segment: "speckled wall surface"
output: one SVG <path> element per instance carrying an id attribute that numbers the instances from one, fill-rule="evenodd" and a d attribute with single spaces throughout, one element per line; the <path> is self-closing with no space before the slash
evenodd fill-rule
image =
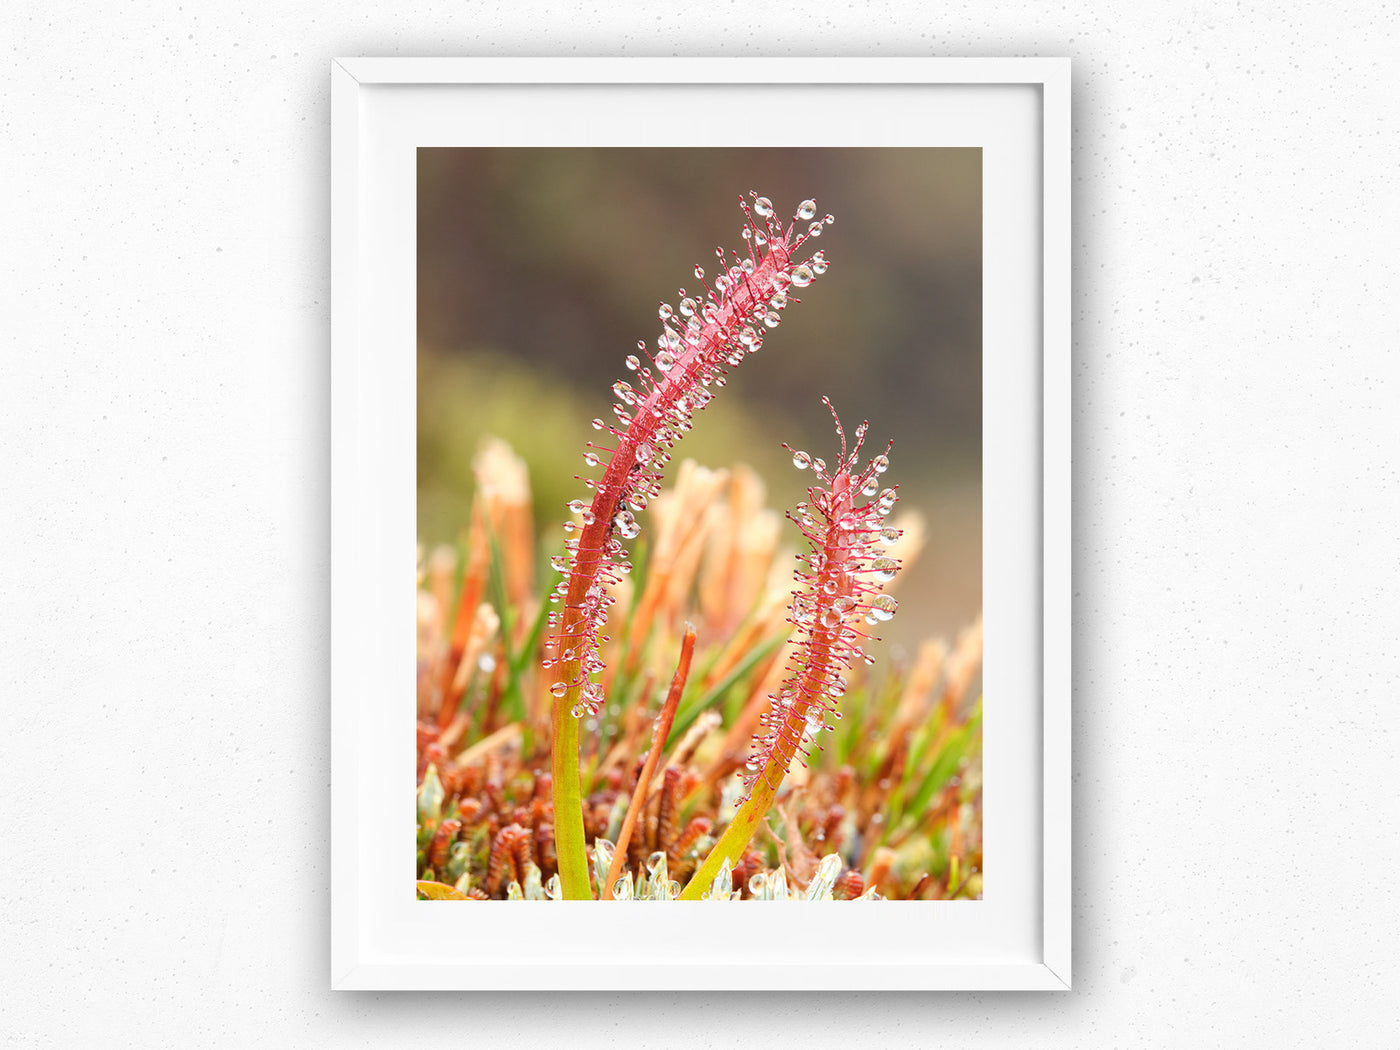
<path id="1" fill-rule="evenodd" d="M 754 5 L 329 4 L 42 4 L 21 0 L 0 10 L 0 464 L 0 1041 L 12 1046 L 985 1047 L 1400 1046 L 1397 579 L 1400 575 L 1400 347 L 1399 25 L 1394 4 L 796 4 L 762 12 Z M 1072 55 L 1075 65 L 1076 836 L 1075 991 L 1051 995 L 527 995 L 333 994 L 327 990 L 328 83 L 330 57 L 338 55 Z"/>

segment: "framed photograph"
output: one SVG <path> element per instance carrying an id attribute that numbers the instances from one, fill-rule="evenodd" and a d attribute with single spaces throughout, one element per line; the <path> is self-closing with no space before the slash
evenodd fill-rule
<path id="1" fill-rule="evenodd" d="M 1070 65 L 1063 59 L 340 59 L 332 65 L 332 986 L 341 989 L 1067 989 L 1070 985 Z"/>

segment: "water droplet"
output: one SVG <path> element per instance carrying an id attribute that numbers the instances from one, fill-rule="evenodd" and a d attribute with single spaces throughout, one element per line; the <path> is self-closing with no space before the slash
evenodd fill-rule
<path id="1" fill-rule="evenodd" d="M 802 201 L 798 208 L 795 217 L 803 221 L 812 219 L 815 215 L 816 209 L 815 201 L 811 199 Z"/>
<path id="2" fill-rule="evenodd" d="M 897 600 L 890 595 L 880 594 L 872 602 L 870 608 L 870 614 L 876 621 L 887 621 L 892 618 L 898 606 Z"/>
<path id="3" fill-rule="evenodd" d="M 821 588 L 822 592 L 829 596 L 835 595 L 839 588 L 837 582 L 833 579 L 828 579 L 822 583 Z"/>
<path id="4" fill-rule="evenodd" d="M 638 445 L 635 455 L 637 462 L 644 464 L 651 461 L 655 453 L 654 449 L 649 443 L 643 442 Z"/>
<path id="5" fill-rule="evenodd" d="M 596 466 L 600 462 L 599 457 L 596 453 L 589 451 L 584 453 L 583 459 L 586 464 L 590 466 Z"/>
<path id="6" fill-rule="evenodd" d="M 593 429 L 602 431 L 606 427 L 605 421 L 600 418 L 594 418 L 591 422 Z"/>
<path id="7" fill-rule="evenodd" d="M 878 481 L 872 477 L 861 489 L 862 494 L 868 496 L 874 495 L 879 487 Z"/>
<path id="8" fill-rule="evenodd" d="M 899 569 L 898 563 L 891 558 L 878 558 L 872 564 L 872 569 L 876 578 L 883 583 L 894 579 Z"/>
<path id="9" fill-rule="evenodd" d="M 571 710 L 571 715 L 576 719 L 582 719 L 587 712 L 586 708 L 581 702 L 573 706 Z"/>
<path id="10" fill-rule="evenodd" d="M 822 234 L 823 227 L 821 222 L 813 222 L 808 229 L 808 235 L 811 237 L 818 237 Z"/>
<path id="11" fill-rule="evenodd" d="M 563 697 L 568 690 L 567 685 L 561 681 L 553 684 L 550 690 L 552 695 L 557 698 Z"/>
<path id="12" fill-rule="evenodd" d="M 581 499 L 576 499 L 568 502 L 568 509 L 574 513 L 580 513 L 588 506 Z"/>
<path id="13" fill-rule="evenodd" d="M 722 295 L 727 292 L 731 284 L 730 279 L 724 275 L 716 276 L 714 283 L 715 290 Z"/>
<path id="14" fill-rule="evenodd" d="M 740 268 L 745 275 L 752 275 L 755 269 L 755 267 L 752 259 L 745 259 L 740 263 Z"/>
<path id="15" fill-rule="evenodd" d="M 876 474 L 882 474 L 888 469 L 889 463 L 888 457 L 882 454 L 871 461 L 871 465 Z"/>
<path id="16" fill-rule="evenodd" d="M 807 469 L 811 464 L 811 457 L 806 453 L 802 451 L 796 451 L 793 456 L 793 465 L 799 469 Z"/>
<path id="17" fill-rule="evenodd" d="M 674 311 L 671 305 L 663 302 L 659 307 L 658 312 L 659 319 L 666 321 L 671 319 L 674 315 Z"/>
<path id="18" fill-rule="evenodd" d="M 798 287 L 806 287 L 812 282 L 814 275 L 812 269 L 806 264 L 800 264 L 792 271 L 792 283 Z"/>
<path id="19" fill-rule="evenodd" d="M 757 338 L 756 334 L 751 327 L 746 326 L 739 331 L 738 340 L 741 346 L 748 348 L 754 348 Z"/>
<path id="20" fill-rule="evenodd" d="M 705 273 L 704 269 L 697 264 L 694 269 L 695 278 L 703 280 Z"/>
<path id="21" fill-rule="evenodd" d="M 656 355 L 655 362 L 658 369 L 664 373 L 669 372 L 674 366 L 676 362 L 675 355 L 668 351 L 661 351 Z"/>
<path id="22" fill-rule="evenodd" d="M 824 253 L 819 251 L 812 256 L 809 260 L 809 264 L 812 268 L 815 274 L 819 275 L 825 273 L 829 265 L 828 260 L 825 258 Z"/>
<path id="23" fill-rule="evenodd" d="M 782 320 L 781 316 L 777 310 L 773 309 L 768 311 L 762 320 L 765 326 L 771 329 L 776 328 Z"/>
<path id="24" fill-rule="evenodd" d="M 841 622 L 842 616 L 832 608 L 828 608 L 823 611 L 821 618 L 822 626 L 829 629 L 838 626 Z"/>
<path id="25" fill-rule="evenodd" d="M 619 535 L 625 539 L 632 539 L 640 534 L 640 526 L 630 511 L 621 511 L 613 518 L 613 523 Z"/>
<path id="26" fill-rule="evenodd" d="M 680 300 L 679 305 L 679 311 L 682 316 L 688 318 L 692 317 L 696 311 L 697 305 L 694 299 L 686 297 Z"/>
<path id="27" fill-rule="evenodd" d="M 770 301 L 771 306 L 778 309 L 784 308 L 787 304 L 787 296 L 785 291 L 779 291 L 774 294 Z"/>
<path id="28" fill-rule="evenodd" d="M 581 519 L 585 525 L 592 524 L 595 520 L 595 515 L 591 509 L 586 508 L 581 511 Z"/>
<path id="29" fill-rule="evenodd" d="M 551 567 L 556 571 L 562 573 L 568 571 L 568 562 L 564 555 L 554 555 L 550 561 Z"/>
<path id="30" fill-rule="evenodd" d="M 636 371 L 640 365 L 640 359 L 635 355 L 629 355 L 625 360 L 626 367 L 630 370 Z"/>
<path id="31" fill-rule="evenodd" d="M 758 197 L 754 202 L 753 207 L 753 211 L 758 215 L 762 217 L 770 217 L 773 213 L 773 206 L 770 199 L 764 197 Z"/>
<path id="32" fill-rule="evenodd" d="M 889 546 L 895 543 L 901 536 L 901 530 L 891 527 L 886 527 L 881 530 L 879 540 L 884 546 Z"/>
<path id="33" fill-rule="evenodd" d="M 816 472 L 821 473 L 825 471 L 827 466 L 824 460 L 820 458 L 813 459 L 813 467 Z"/>

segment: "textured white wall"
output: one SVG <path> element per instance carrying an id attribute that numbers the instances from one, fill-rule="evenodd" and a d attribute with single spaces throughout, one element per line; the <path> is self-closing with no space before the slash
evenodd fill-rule
<path id="1" fill-rule="evenodd" d="M 1400 203 L 1400 29 L 1394 4 L 955 4 L 808 2 L 761 13 L 755 5 L 469 3 L 87 4 L 18 0 L 0 10 L 0 670 L 0 1040 L 15 1046 L 951 1046 L 1394 1046 L 1400 1043 L 1400 955 L 1397 584 L 1400 579 Z M 333 995 L 327 989 L 328 68 L 338 55 L 1071 55 L 1076 61 L 1076 847 L 1075 992 L 1057 995 Z"/>

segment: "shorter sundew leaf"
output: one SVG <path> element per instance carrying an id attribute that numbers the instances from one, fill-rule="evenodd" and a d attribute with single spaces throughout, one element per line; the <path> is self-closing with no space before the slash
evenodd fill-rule
<path id="1" fill-rule="evenodd" d="M 682 899 L 700 899 L 724 867 L 735 864 L 763 821 L 793 761 L 804 761 L 829 716 L 840 717 L 836 704 L 846 690 L 846 674 L 860 658 L 870 662 L 861 645 L 872 637 L 866 628 L 892 618 L 896 601 L 882 590 L 900 567 L 887 553 L 901 533 L 884 523 L 898 498 L 894 487 L 881 488 L 890 446 L 860 468 L 859 454 L 869 424 L 857 427 L 855 446 L 850 448 L 830 400 L 823 398 L 835 421 L 841 444 L 841 458 L 830 472 L 823 461 L 789 447 L 795 467 L 813 470 L 819 484 L 809 488 L 809 499 L 789 515 L 809 540 L 809 554 L 799 561 L 789 619 L 796 629 L 783 682 L 770 696 L 770 709 L 762 715 L 743 779 L 744 790 L 735 816 L 682 894 Z"/>
<path id="2" fill-rule="evenodd" d="M 846 691 L 846 676 L 857 660 L 868 660 L 862 643 L 872 637 L 867 628 L 892 618 L 898 603 L 882 590 L 900 567 L 887 553 L 901 532 L 884 524 L 898 497 L 895 487 L 882 488 L 880 479 L 889 466 L 889 447 L 859 468 L 858 457 L 869 424 L 857 427 L 855 445 L 848 452 L 846 438 L 829 400 L 823 397 L 835 420 L 841 442 L 841 459 L 829 473 L 823 460 L 789 448 L 798 469 L 812 469 L 820 484 L 809 489 L 809 500 L 788 515 L 802 530 L 809 543 L 809 554 L 799 564 L 789 619 L 799 632 L 783 683 L 771 697 L 771 709 L 762 716 L 744 778 L 747 799 L 759 777 L 780 781 L 794 760 L 804 761 L 819 731 L 831 729 L 826 716 L 840 718 L 837 702 Z"/>

